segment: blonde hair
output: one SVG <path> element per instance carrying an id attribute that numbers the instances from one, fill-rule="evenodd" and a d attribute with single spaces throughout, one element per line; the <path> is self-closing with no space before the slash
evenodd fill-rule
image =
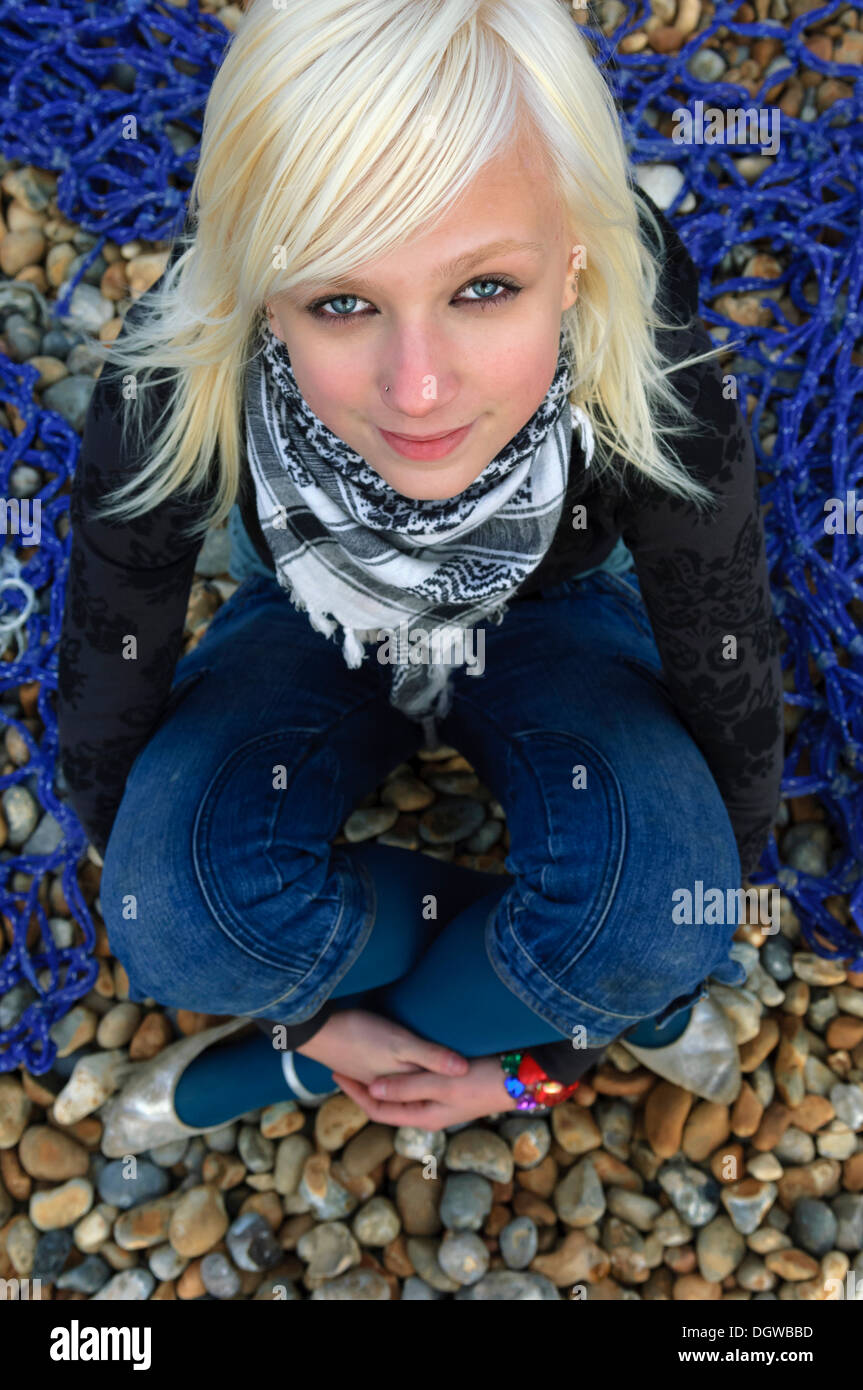
<path id="1" fill-rule="evenodd" d="M 595 471 L 608 467 L 613 454 L 657 484 L 702 505 L 713 495 L 661 448 L 668 433 L 689 434 L 698 428 L 688 407 L 666 381 L 670 372 L 714 356 L 718 348 L 675 365 L 658 350 L 652 330 L 678 328 L 657 315 L 658 268 L 654 253 L 641 239 L 636 198 L 613 98 L 570 11 L 557 0 L 282 0 L 253 0 L 227 48 L 208 97 L 186 231 L 174 244 L 181 252 L 103 352 L 104 360 L 132 375 L 122 429 L 137 421 L 139 449 L 144 439 L 142 400 L 164 371 L 175 386 L 157 431 L 147 439 L 148 462 L 99 509 L 126 519 L 156 506 L 175 491 L 205 487 L 214 455 L 218 457 L 215 493 L 194 534 L 223 521 L 238 495 L 244 449 L 242 404 L 245 367 L 260 346 L 263 302 L 299 284 L 331 280 L 389 252 L 434 224 L 491 158 L 504 151 L 526 122 L 585 252 L 577 302 L 562 317 L 573 368 L 572 401 L 587 411 L 596 435 Z M 645 204 L 660 249 L 662 230 Z M 675 423 L 658 424 L 664 407 Z"/>

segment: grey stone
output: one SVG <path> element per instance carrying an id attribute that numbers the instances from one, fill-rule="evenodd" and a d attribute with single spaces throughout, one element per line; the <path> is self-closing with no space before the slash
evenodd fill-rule
<path id="1" fill-rule="evenodd" d="M 352 843 L 367 841 L 392 828 L 399 816 L 398 808 L 394 806 L 372 806 L 356 809 L 345 821 L 343 829 L 346 839 Z"/>
<path id="2" fill-rule="evenodd" d="M 9 349 L 8 355 L 15 363 L 26 363 L 29 358 L 38 354 L 41 343 L 41 330 L 25 316 L 19 313 L 12 313 L 5 320 L 4 333 Z"/>
<path id="3" fill-rule="evenodd" d="M 231 1299 L 241 1292 L 241 1280 L 238 1272 L 222 1252 L 210 1252 L 202 1259 L 200 1267 L 201 1279 L 206 1291 L 218 1299 Z"/>
<path id="4" fill-rule="evenodd" d="M 455 1293 L 461 1286 L 446 1273 L 440 1264 L 438 1256 L 440 1242 L 432 1237 L 418 1236 L 407 1237 L 406 1245 L 407 1255 L 417 1275 L 432 1288 L 441 1293 Z"/>
<path id="5" fill-rule="evenodd" d="M 46 1284 L 54 1283 L 63 1270 L 73 1246 L 73 1238 L 71 1230 L 66 1228 L 49 1230 L 40 1234 L 36 1245 L 30 1277 Z"/>
<path id="6" fill-rule="evenodd" d="M 99 1254 L 90 1254 L 78 1265 L 62 1273 L 56 1280 L 56 1288 L 79 1292 L 89 1295 L 93 1295 L 106 1285 L 112 1273 L 111 1268 Z"/>
<path id="7" fill-rule="evenodd" d="M 445 1154 L 445 1162 L 448 1170 L 473 1172 L 497 1182 L 506 1183 L 513 1179 L 514 1161 L 511 1151 L 501 1136 L 492 1130 L 479 1128 L 472 1125 L 449 1138 Z"/>
<path id="8" fill-rule="evenodd" d="M 827 874 L 829 866 L 827 857 L 832 845 L 830 829 L 825 823 L 812 821 L 793 824 L 782 835 L 782 858 L 792 869 L 821 878 Z"/>
<path id="9" fill-rule="evenodd" d="M 83 282 L 78 284 L 71 295 L 67 312 L 59 317 L 63 326 L 77 329 L 86 334 L 98 335 L 100 329 L 114 317 L 116 312 L 114 304 L 106 299 L 96 287 Z"/>
<path id="10" fill-rule="evenodd" d="M 478 831 L 485 819 L 485 808 L 481 803 L 469 797 L 441 796 L 437 803 L 421 814 L 418 825 L 421 838 L 432 846 L 461 841 Z"/>
<path id="11" fill-rule="evenodd" d="M 592 1108 L 593 1116 L 599 1126 L 604 1149 L 625 1163 L 629 1158 L 634 1122 L 634 1112 L 632 1106 L 619 1099 L 600 1097 Z"/>
<path id="12" fill-rule="evenodd" d="M 35 989 L 30 985 L 29 981 L 22 981 L 15 985 L 0 998 L 0 1029 L 8 1029 L 14 1025 L 29 1005 L 39 997 Z"/>
<path id="13" fill-rule="evenodd" d="M 761 950 L 761 963 L 770 975 L 778 981 L 783 982 L 793 978 L 792 955 L 792 945 L 782 934 L 767 938 Z"/>
<path id="14" fill-rule="evenodd" d="M 8 786 L 3 792 L 1 800 L 8 829 L 7 842 L 12 847 L 22 846 L 34 829 L 39 819 L 39 805 L 26 787 L 19 785 Z"/>
<path id="15" fill-rule="evenodd" d="M 248 1170 L 254 1173 L 271 1172 L 275 1163 L 276 1147 L 273 1142 L 262 1135 L 258 1129 L 250 1125 L 243 1125 L 238 1135 L 238 1152 Z"/>
<path id="16" fill-rule="evenodd" d="M 699 48 L 687 64 L 687 68 L 693 77 L 705 83 L 713 83 L 719 81 L 726 68 L 726 64 L 721 54 L 714 49 Z"/>
<path id="17" fill-rule="evenodd" d="M 501 1254 L 508 1268 L 514 1270 L 523 1270 L 527 1268 L 537 1253 L 538 1245 L 538 1229 L 535 1222 L 528 1216 L 520 1216 L 515 1218 L 504 1227 L 499 1236 Z"/>
<path id="18" fill-rule="evenodd" d="M 23 846 L 22 853 L 37 855 L 51 855 L 64 841 L 64 831 L 52 814 L 46 813 L 41 819 L 33 832 Z"/>
<path id="19" fill-rule="evenodd" d="M 401 1301 L 430 1301 L 439 1299 L 443 1296 L 415 1274 L 404 1279 L 401 1292 Z"/>
<path id="20" fill-rule="evenodd" d="M 270 1269 L 282 1261 L 283 1254 L 268 1222 L 258 1212 L 250 1211 L 237 1217 L 228 1228 L 226 1241 L 232 1259 L 241 1270 L 256 1271 Z"/>
<path id="21" fill-rule="evenodd" d="M 457 1172 L 447 1174 L 440 1203 L 439 1213 L 442 1224 L 449 1230 L 480 1231 L 493 1206 L 493 1188 L 487 1178 L 472 1172 Z"/>
<path id="22" fill-rule="evenodd" d="M 173 1280 L 179 1277 L 187 1266 L 189 1262 L 188 1258 L 178 1253 L 168 1242 L 148 1251 L 148 1264 L 151 1271 L 159 1281 Z"/>
<path id="23" fill-rule="evenodd" d="M 743 1235 L 750 1235 L 756 1230 L 767 1213 L 774 1214 L 771 1209 L 777 1193 L 776 1183 L 761 1181 L 756 1191 L 748 1195 L 742 1195 L 734 1190 L 734 1185 L 724 1188 L 722 1192 L 722 1201 L 736 1229 Z"/>
<path id="24" fill-rule="evenodd" d="M 834 1084 L 830 1091 L 830 1100 L 834 1107 L 837 1117 L 855 1132 L 863 1128 L 863 1086 L 854 1083 L 850 1084 Z"/>
<path id="25" fill-rule="evenodd" d="M 836 1248 L 837 1217 L 826 1202 L 812 1198 L 802 1197 L 795 1203 L 791 1217 L 790 1236 L 795 1245 L 812 1255 L 819 1258 Z"/>
<path id="26" fill-rule="evenodd" d="M 149 1159 L 160 1168 L 170 1168 L 187 1158 L 190 1140 L 183 1138 L 151 1149 L 148 1154 Z"/>
<path id="27" fill-rule="evenodd" d="M 608 1210 L 615 1216 L 629 1223 L 641 1231 L 648 1232 L 652 1230 L 662 1210 L 660 1203 L 645 1194 L 628 1191 L 621 1187 L 609 1187 L 607 1195 Z"/>
<path id="28" fill-rule="evenodd" d="M 517 1168 L 524 1170 L 528 1170 L 539 1165 L 547 1155 L 550 1149 L 552 1137 L 548 1122 L 540 1116 L 528 1114 L 510 1115 L 500 1123 L 500 1134 L 515 1151 L 516 1142 L 524 1135 L 529 1135 L 529 1148 L 537 1153 L 528 1163 L 514 1158 Z"/>
<path id="29" fill-rule="evenodd" d="M 142 1301 L 150 1299 L 155 1287 L 155 1279 L 150 1271 L 141 1267 L 137 1267 L 116 1273 L 103 1288 L 93 1296 L 93 1301 Z"/>
<path id="30" fill-rule="evenodd" d="M 97 1185 L 100 1199 L 123 1211 L 166 1194 L 171 1186 L 170 1177 L 165 1170 L 141 1157 L 134 1159 L 118 1159 L 107 1162 L 99 1177 Z M 124 1175 L 127 1169 L 132 1169 L 129 1176 Z"/>
<path id="31" fill-rule="evenodd" d="M 837 1223 L 834 1248 L 840 1250 L 855 1254 L 863 1248 L 863 1193 L 845 1193 L 838 1194 L 832 1201 L 832 1211 Z"/>
<path id="32" fill-rule="evenodd" d="M 329 1281 L 311 1294 L 311 1301 L 384 1301 L 392 1298 L 388 1282 L 381 1274 L 374 1270 L 362 1268 L 351 1270 L 336 1279 Z"/>
<path id="33" fill-rule="evenodd" d="M 392 1201 L 384 1195 L 376 1195 L 371 1198 L 355 1213 L 352 1223 L 352 1229 L 357 1241 L 364 1246 L 382 1247 L 388 1244 L 397 1237 L 401 1229 L 401 1220 L 398 1212 Z"/>
<path id="34" fill-rule="evenodd" d="M 334 1221 L 314 1226 L 302 1236 L 297 1245 L 297 1255 L 308 1264 L 307 1274 L 314 1278 L 335 1278 L 360 1263 L 362 1257 L 360 1247 L 348 1226 L 341 1222 Z"/>
<path id="35" fill-rule="evenodd" d="M 561 1301 L 561 1296 L 550 1279 L 538 1273 L 523 1271 L 497 1270 L 488 1272 L 477 1284 L 462 1289 L 456 1295 L 456 1300 L 501 1301 Z"/>
<path id="36" fill-rule="evenodd" d="M 553 1195 L 554 1206 L 561 1220 L 568 1226 L 582 1228 L 599 1220 L 606 1210 L 606 1199 L 604 1189 L 589 1155 L 571 1166 L 557 1186 Z"/>
<path id="37" fill-rule="evenodd" d="M 719 1208 L 719 1185 L 715 1179 L 681 1158 L 673 1158 L 663 1165 L 657 1176 L 657 1180 L 670 1199 L 680 1216 L 693 1227 L 705 1226 L 717 1213 Z"/>
<path id="38" fill-rule="evenodd" d="M 222 1153 L 232 1153 L 236 1147 L 237 1141 L 237 1124 L 232 1122 L 220 1128 L 211 1132 L 206 1135 L 206 1146 L 212 1151 Z"/>
<path id="39" fill-rule="evenodd" d="M 91 396 L 95 387 L 95 381 L 91 376 L 69 375 L 46 388 L 42 393 L 42 402 L 45 407 L 61 415 L 78 434 L 83 431 Z M 89 287 L 79 286 L 80 289 Z"/>
<path id="40" fill-rule="evenodd" d="M 795 1126 L 790 1125 L 774 1145 L 773 1152 L 780 1162 L 786 1165 L 803 1165 L 815 1159 L 816 1155 L 815 1142 L 811 1135 Z"/>
<path id="41" fill-rule="evenodd" d="M 503 830 L 503 826 L 501 820 L 491 819 L 484 822 L 479 829 L 466 839 L 464 849 L 471 853 L 482 854 L 487 852 L 500 840 Z"/>
<path id="42" fill-rule="evenodd" d="M 487 1272 L 490 1258 L 488 1249 L 478 1235 L 469 1231 L 459 1231 L 448 1235 L 442 1242 L 438 1254 L 438 1261 L 444 1271 L 461 1286 L 472 1285 L 478 1282 Z"/>

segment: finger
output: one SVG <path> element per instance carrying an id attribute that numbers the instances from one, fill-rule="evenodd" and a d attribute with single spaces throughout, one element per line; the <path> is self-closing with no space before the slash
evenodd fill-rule
<path id="1" fill-rule="evenodd" d="M 395 1127 L 408 1126 L 424 1129 L 438 1129 L 446 1120 L 437 1122 L 435 1117 L 443 1113 L 443 1107 L 437 1102 L 405 1104 L 379 1101 L 370 1096 L 367 1088 L 349 1078 L 333 1073 L 334 1078 L 339 1086 L 375 1121 Z"/>
<path id="2" fill-rule="evenodd" d="M 416 1062 L 428 1071 L 449 1076 L 463 1075 L 470 1069 L 468 1060 L 452 1049 L 436 1043 L 432 1043 L 416 1038 L 412 1046 L 407 1047 L 403 1055 L 406 1059 Z"/>
<path id="3" fill-rule="evenodd" d="M 443 1100 L 448 1092 L 446 1079 L 428 1071 L 397 1074 L 381 1076 L 370 1083 L 369 1090 L 371 1097 L 381 1100 L 404 1102 L 424 1100 Z"/>

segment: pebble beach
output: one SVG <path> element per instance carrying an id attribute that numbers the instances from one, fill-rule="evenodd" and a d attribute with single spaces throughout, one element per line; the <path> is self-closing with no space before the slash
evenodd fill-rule
<path id="1" fill-rule="evenodd" d="M 174 1041 L 225 1021 L 220 1017 L 130 1002 L 125 970 L 113 957 L 99 907 L 101 859 L 91 846 L 78 867 L 78 885 L 96 927 L 96 985 L 50 1030 L 58 1055 L 50 1072 L 0 1071 L 0 1279 L 39 1281 L 40 1298 L 57 1300 L 598 1300 L 743 1301 L 863 1299 L 863 975 L 814 952 L 784 891 L 778 932 L 755 920 L 738 928 L 732 954 L 747 968 L 744 986 L 710 986 L 737 1038 L 743 1084 L 733 1105 L 713 1104 L 661 1079 L 616 1042 L 568 1101 L 541 1116 L 507 1113 L 435 1133 L 374 1123 L 343 1093 L 314 1110 L 288 1100 L 248 1114 L 215 1132 L 114 1161 L 101 1154 L 101 1107 L 118 1090 L 127 1063 L 151 1060 Z M 98 239 L 58 213 L 56 174 L 0 158 L 0 352 L 39 371 L 36 398 L 81 432 L 100 364 L 89 344 L 114 340 L 128 308 L 160 277 L 169 257 L 167 243 L 107 242 L 75 291 L 61 324 L 51 308 Z M 336 843 L 374 840 L 495 874 L 504 872 L 509 839 L 504 813 L 461 749 L 441 748 L 400 765 L 349 816 Z M 784 866 L 816 877 L 826 875 L 839 849 L 817 797 L 782 800 L 775 832 Z M 35 775 L 0 793 L 0 856 L 51 854 L 63 840 L 62 828 L 40 805 Z M 192 651 L 238 585 L 228 572 L 228 534 L 212 530 L 202 547 L 188 606 L 183 652 Z M 741 41 L 719 30 L 692 59 L 703 81 L 734 81 L 754 92 L 782 54 L 779 40 Z M 709 0 L 653 0 L 652 13 L 624 51 L 674 53 L 714 14 Z M 4 690 L 3 776 L 27 766 L 32 754 L 14 719 L 38 746 L 44 734 L 37 681 Z M 852 90 L 851 84 L 808 69 L 779 83 L 768 99 L 790 115 L 810 121 Z M 849 6 L 812 25 L 806 45 L 821 60 L 863 63 L 861 13 Z M 44 874 L 38 892 L 57 946 L 84 941 L 58 875 Z M 818 7 L 817 0 L 756 0 L 737 11 L 740 22 L 769 18 L 788 24 Z M 774 278 L 783 267 L 775 255 L 745 247 L 728 254 L 726 272 Z M 666 208 L 680 187 L 677 167 L 657 164 L 639 170 L 648 193 Z M 772 312 L 762 296 L 727 293 L 714 306 L 742 325 Z M 34 499 L 47 484 L 42 470 L 23 464 L 11 470 L 6 495 Z M 0 996 L 0 1030 L 10 1027 L 38 993 L 26 982 Z M 609 33 L 623 16 L 618 0 L 601 0 L 596 12 Z M 27 425 L 13 406 L 0 404 L 0 427 L 18 436 Z M 825 902 L 835 920 L 854 930 L 847 895 Z M 242 18 L 239 7 L 208 4 L 230 30 Z M 790 750 L 802 711 L 785 705 L 787 746 Z M 781 291 L 769 291 L 791 323 L 801 312 Z M 22 902 L 33 876 L 13 873 L 10 891 Z M 758 177 L 762 156 L 739 159 L 743 177 Z M 12 923 L 3 913 L 0 954 L 13 947 Z M 757 423 L 765 442 L 777 423 L 766 410 Z M 52 607 L 48 588 L 37 596 L 41 613 Z M 35 917 L 26 944 L 39 942 Z"/>

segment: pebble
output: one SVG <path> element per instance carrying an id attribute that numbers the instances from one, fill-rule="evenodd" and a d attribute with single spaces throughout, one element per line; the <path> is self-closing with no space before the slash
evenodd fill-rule
<path id="1" fill-rule="evenodd" d="M 99 1022 L 96 1033 L 96 1040 L 100 1048 L 108 1050 L 124 1047 L 130 1042 L 140 1022 L 142 1011 L 138 1004 L 128 1001 L 124 1001 L 117 1004 L 104 1015 Z"/>
<path id="2" fill-rule="evenodd" d="M 305 1115 L 296 1101 L 282 1101 L 266 1107 L 261 1113 L 260 1130 L 265 1138 L 274 1140 L 289 1136 L 302 1128 L 305 1122 Z"/>
<path id="3" fill-rule="evenodd" d="M 38 824 L 22 847 L 22 853 L 40 856 L 47 856 L 52 855 L 64 841 L 65 833 L 57 820 L 49 813 L 45 813 L 40 819 Z"/>
<path id="4" fill-rule="evenodd" d="M 749 1177 L 722 1188 L 721 1199 L 735 1228 L 743 1235 L 750 1235 L 756 1230 L 776 1199 L 778 1188 L 774 1182 L 764 1181 Z"/>
<path id="5" fill-rule="evenodd" d="M 0 1077 L 0 1150 L 10 1149 L 17 1145 L 26 1127 L 32 1108 L 32 1103 L 17 1078 L 9 1073 L 2 1073 Z M 7 1026 L 0 1023 L 0 1027 Z"/>
<path id="6" fill-rule="evenodd" d="M 297 1193 L 311 1208 L 321 1220 L 338 1219 L 353 1212 L 358 1205 L 358 1198 L 334 1180 L 328 1169 L 326 1155 L 312 1154 L 305 1162 Z"/>
<path id="7" fill-rule="evenodd" d="M 73 1235 L 68 1229 L 54 1229 L 46 1232 L 39 1237 L 35 1249 L 30 1273 L 31 1278 L 40 1280 L 43 1284 L 53 1284 L 61 1274 L 73 1248 Z"/>
<path id="8" fill-rule="evenodd" d="M 168 1236 L 172 1214 L 182 1195 L 175 1192 L 167 1196 L 138 1205 L 121 1214 L 115 1223 L 113 1230 L 114 1241 L 121 1249 L 129 1251 L 148 1248 L 163 1243 Z"/>
<path id="9" fill-rule="evenodd" d="M 417 1275 L 434 1290 L 441 1293 L 455 1293 L 461 1286 L 445 1272 L 438 1261 L 439 1242 L 429 1236 L 409 1236 L 406 1241 L 407 1255 Z"/>
<path id="10" fill-rule="evenodd" d="M 529 1216 L 519 1216 L 510 1221 L 501 1231 L 498 1237 L 502 1256 L 508 1268 L 515 1270 L 522 1270 L 527 1268 L 535 1257 L 538 1249 L 538 1229 L 535 1222 Z"/>
<path id="11" fill-rule="evenodd" d="M 364 1268 L 351 1270 L 334 1280 L 313 1291 L 310 1296 L 313 1301 L 333 1301 L 337 1300 L 364 1301 L 383 1301 L 391 1299 L 392 1295 L 389 1284 L 383 1275 L 374 1270 Z"/>
<path id="12" fill-rule="evenodd" d="M 69 375 L 49 386 L 42 393 L 42 403 L 44 407 L 61 415 L 69 424 L 76 433 L 82 433 L 95 384 L 95 380 L 91 376 Z M 74 293 L 91 287 L 79 285 Z"/>
<path id="13" fill-rule="evenodd" d="M 150 1271 L 142 1267 L 136 1267 L 116 1273 L 93 1297 L 93 1301 L 142 1301 L 150 1299 L 155 1287 L 155 1278 Z"/>
<path id="14" fill-rule="evenodd" d="M 815 1159 L 816 1155 L 815 1142 L 811 1136 L 795 1126 L 790 1125 L 773 1146 L 773 1152 L 778 1160 L 784 1164 L 804 1164 Z"/>
<path id="15" fill-rule="evenodd" d="M 368 840 L 390 829 L 398 818 L 398 809 L 393 806 L 373 807 L 355 809 L 344 823 L 343 832 L 348 841 L 354 843 Z"/>
<path id="16" fill-rule="evenodd" d="M 40 813 L 38 804 L 26 787 L 19 785 L 13 785 L 5 789 L 0 797 L 3 813 L 7 826 L 6 842 L 9 846 L 16 847 L 22 846 L 36 826 Z"/>
<path id="17" fill-rule="evenodd" d="M 832 1086 L 829 1095 L 837 1116 L 841 1120 L 853 1131 L 863 1130 L 863 1085 L 855 1084 L 836 1084 Z"/>
<path id="18" fill-rule="evenodd" d="M 813 1198 L 803 1197 L 794 1206 L 789 1234 L 795 1245 L 812 1255 L 820 1257 L 836 1247 L 836 1238 L 838 1226 L 837 1217 L 826 1202 Z"/>
<path id="19" fill-rule="evenodd" d="M 488 1273 L 474 1285 L 461 1289 L 455 1298 L 483 1301 L 529 1301 L 546 1300 L 559 1301 L 560 1296 L 551 1280 L 539 1273 L 496 1270 Z"/>
<path id="20" fill-rule="evenodd" d="M 630 1192 L 618 1187 L 610 1187 L 607 1194 L 608 1210 L 615 1216 L 629 1223 L 640 1231 L 648 1232 L 653 1229 L 657 1218 L 662 1210 L 660 1204 L 653 1198 L 640 1193 Z"/>
<path id="21" fill-rule="evenodd" d="M 168 1242 L 149 1249 L 147 1258 L 150 1270 L 160 1282 L 177 1279 L 183 1272 L 189 1263 L 187 1257 L 180 1255 Z"/>
<path id="22" fill-rule="evenodd" d="M 170 1168 L 183 1161 L 189 1148 L 189 1140 L 182 1138 L 151 1149 L 148 1155 L 151 1162 L 162 1168 Z"/>
<path id="23" fill-rule="evenodd" d="M 142 1158 L 129 1157 L 125 1159 L 118 1159 L 107 1163 L 98 1177 L 98 1191 L 102 1200 L 114 1206 L 119 1210 L 126 1210 L 142 1203 L 156 1199 L 167 1193 L 171 1185 L 168 1173 L 161 1167 Z"/>
<path id="24" fill-rule="evenodd" d="M 232 1299 L 240 1293 L 242 1286 L 240 1275 L 223 1252 L 211 1252 L 201 1260 L 200 1269 L 201 1280 L 207 1292 L 217 1299 Z"/>
<path id="25" fill-rule="evenodd" d="M 760 954 L 760 961 L 766 971 L 776 980 L 782 982 L 791 980 L 794 974 L 792 962 L 792 949 L 791 944 L 781 933 L 766 939 Z"/>
<path id="26" fill-rule="evenodd" d="M 471 1127 L 462 1130 L 451 1137 L 446 1147 L 445 1160 L 448 1169 L 455 1171 L 467 1171 L 479 1174 L 495 1182 L 507 1183 L 512 1179 L 514 1170 L 513 1154 L 503 1138 L 491 1130 Z"/>
<path id="27" fill-rule="evenodd" d="M 429 1301 L 438 1299 L 442 1296 L 422 1279 L 415 1275 L 410 1275 L 404 1280 L 401 1293 L 401 1301 Z"/>
<path id="28" fill-rule="evenodd" d="M 354 1177 L 367 1175 L 382 1162 L 390 1158 L 395 1151 L 392 1127 L 372 1122 L 347 1142 L 342 1157 L 342 1164 L 348 1176 Z"/>
<path id="29" fill-rule="evenodd" d="M 78 1292 L 91 1296 L 103 1288 L 111 1276 L 111 1268 L 99 1254 L 90 1254 L 80 1264 L 60 1274 L 56 1281 L 56 1288 Z"/>
<path id="30" fill-rule="evenodd" d="M 481 803 L 469 797 L 441 796 L 435 805 L 427 809 L 420 818 L 418 825 L 420 836 L 428 843 L 434 845 L 461 841 L 475 833 L 485 820 L 485 809 Z"/>
<path id="31" fill-rule="evenodd" d="M 313 1152 L 313 1145 L 305 1135 L 293 1134 L 282 1139 L 277 1148 L 274 1169 L 275 1191 L 284 1197 L 296 1193 L 299 1187 L 305 1163 Z"/>
<path id="32" fill-rule="evenodd" d="M 799 872 L 821 877 L 828 873 L 829 867 L 827 858 L 832 846 L 832 838 L 829 826 L 822 822 L 811 821 L 794 823 L 784 833 L 781 841 L 783 858 L 789 866 Z"/>
<path id="33" fill-rule="evenodd" d="M 98 1109 L 118 1088 L 128 1065 L 126 1053 L 120 1048 L 83 1057 L 76 1064 L 69 1080 L 56 1099 L 54 1106 L 54 1118 L 59 1124 L 71 1125 Z"/>
<path id="34" fill-rule="evenodd" d="M 565 1152 L 580 1156 L 600 1147 L 603 1142 L 603 1135 L 593 1115 L 582 1106 L 570 1101 L 565 1101 L 551 1109 L 551 1129 L 555 1140 Z"/>
<path id="35" fill-rule="evenodd" d="M 271 1227 L 264 1217 L 255 1211 L 247 1211 L 233 1221 L 227 1231 L 226 1242 L 233 1261 L 241 1270 L 256 1271 L 270 1269 L 282 1261 L 282 1250 L 275 1238 Z M 176 1242 L 172 1240 L 176 1249 Z"/>
<path id="36" fill-rule="evenodd" d="M 668 1196 L 679 1214 L 693 1227 L 700 1227 L 707 1224 L 718 1212 L 720 1191 L 719 1185 L 713 1177 L 706 1174 L 681 1158 L 673 1158 L 664 1164 L 658 1175 L 659 1185 Z"/>
<path id="37" fill-rule="evenodd" d="M 327 1151 L 333 1152 L 342 1148 L 348 1141 L 368 1124 L 369 1117 L 352 1098 L 344 1094 L 337 1094 L 325 1101 L 317 1110 L 315 1116 L 315 1138 L 319 1147 Z"/>
<path id="38" fill-rule="evenodd" d="M 467 1231 L 459 1231 L 447 1235 L 442 1242 L 438 1252 L 438 1261 L 444 1272 L 460 1286 L 472 1285 L 478 1282 L 488 1271 L 490 1257 L 488 1249 L 477 1234 Z"/>
<path id="39" fill-rule="evenodd" d="M 437 1234 L 441 1228 L 439 1209 L 443 1183 L 440 1178 L 425 1176 L 425 1170 L 417 1164 L 412 1164 L 400 1173 L 395 1185 L 395 1202 L 406 1233 L 420 1236 Z"/>
<path id="40" fill-rule="evenodd" d="M 400 812 L 411 812 L 424 809 L 434 802 L 435 798 L 433 790 L 425 781 L 408 772 L 400 776 L 387 780 L 381 794 L 383 804 L 395 806 Z"/>
<path id="41" fill-rule="evenodd" d="M 638 183 L 662 210 L 669 208 L 683 185 L 684 181 L 684 172 L 675 165 L 661 164 L 639 164 L 636 168 L 635 172 Z"/>
<path id="42" fill-rule="evenodd" d="M 447 1138 L 445 1131 L 430 1131 L 413 1127 L 402 1126 L 396 1130 L 393 1141 L 396 1154 L 416 1160 L 425 1161 L 430 1157 L 438 1160 L 442 1159 L 446 1149 Z"/>
<path id="43" fill-rule="evenodd" d="M 793 972 L 798 978 L 812 985 L 827 986 L 844 983 L 846 976 L 846 971 L 840 964 L 812 953 L 795 952 L 792 957 Z"/>
<path id="44" fill-rule="evenodd" d="M 401 1230 L 401 1220 L 398 1212 L 392 1201 L 384 1195 L 376 1195 L 368 1200 L 353 1216 L 352 1229 L 357 1241 L 363 1246 L 384 1247 L 397 1238 Z"/>
<path id="45" fill-rule="evenodd" d="M 572 1166 L 558 1185 L 553 1195 L 554 1205 L 560 1219 L 568 1226 L 582 1228 L 600 1219 L 606 1210 L 606 1199 L 603 1187 L 590 1158 L 586 1157 Z"/>
<path id="46" fill-rule="evenodd" d="M 253 1173 L 269 1172 L 273 1169 L 276 1155 L 276 1146 L 272 1141 L 264 1137 L 257 1127 L 247 1124 L 240 1127 L 237 1144 L 239 1155 L 248 1170 Z"/>
<path id="47" fill-rule="evenodd" d="M 843 1192 L 833 1199 L 832 1212 L 838 1224 L 834 1241 L 834 1248 L 856 1254 L 863 1249 L 863 1194 Z"/>
<path id="48" fill-rule="evenodd" d="M 512 1115 L 502 1121 L 500 1128 L 501 1135 L 512 1148 L 514 1164 L 521 1169 L 531 1169 L 537 1167 L 547 1155 L 551 1144 L 551 1136 L 547 1122 L 542 1117 L 527 1115 Z M 556 1110 L 563 1107 L 553 1107 L 552 1114 Z"/>
<path id="49" fill-rule="evenodd" d="M 488 1179 L 472 1172 L 447 1174 L 443 1188 L 439 1210 L 440 1221 L 449 1230 L 481 1231 L 494 1203 L 493 1188 Z"/>
<path id="50" fill-rule="evenodd" d="M 236 1148 L 238 1128 L 236 1122 L 231 1122 L 207 1134 L 206 1139 L 207 1147 L 214 1152 L 228 1154 Z"/>
<path id="51" fill-rule="evenodd" d="M 171 1216 L 168 1233 L 170 1244 L 178 1254 L 191 1258 L 204 1254 L 224 1236 L 228 1228 L 228 1217 L 222 1194 L 209 1185 L 193 1186 L 182 1195 Z"/>
<path id="52" fill-rule="evenodd" d="M 22 1167 L 33 1178 L 60 1182 L 71 1178 L 86 1176 L 89 1166 L 90 1156 L 85 1148 L 71 1136 L 48 1125 L 35 1125 L 26 1130 L 21 1139 L 18 1148 L 18 1157 Z"/>
<path id="53" fill-rule="evenodd" d="M 601 1097 L 593 1107 L 593 1117 L 600 1127 L 602 1148 L 622 1161 L 628 1159 L 634 1124 L 634 1114 L 633 1107 L 622 1100 Z"/>
<path id="54" fill-rule="evenodd" d="M 41 1231 L 71 1226 L 90 1210 L 94 1195 L 92 1184 L 85 1177 L 76 1177 L 48 1191 L 34 1193 L 30 1200 L 29 1209 L 30 1221 Z"/>

